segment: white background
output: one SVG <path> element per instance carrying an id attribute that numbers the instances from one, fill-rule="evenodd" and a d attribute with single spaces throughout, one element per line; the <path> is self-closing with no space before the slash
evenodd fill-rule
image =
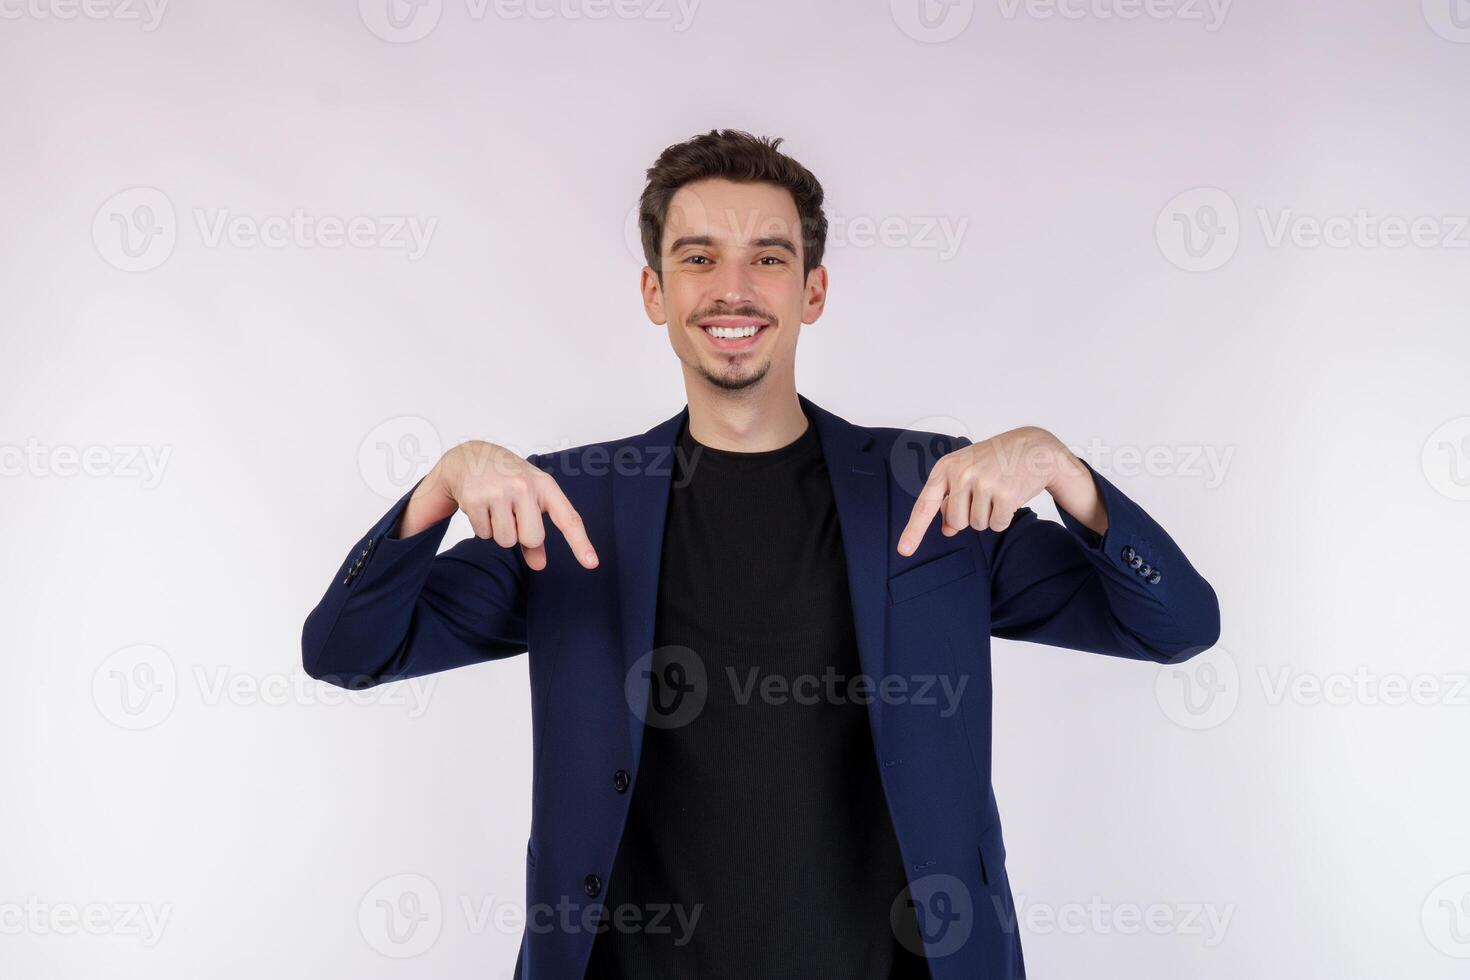
<path id="1" fill-rule="evenodd" d="M 829 191 L 831 303 L 800 341 L 799 389 L 858 424 L 943 427 L 979 438 L 1028 422 L 1052 429 L 1159 519 L 1218 590 L 1225 619 L 1220 649 L 1178 671 L 1032 646 L 997 643 L 995 771 L 1028 965 L 1036 978 L 1462 977 L 1470 962 L 1470 848 L 1464 558 L 1470 543 L 1470 416 L 1465 96 L 1470 79 L 1470 10 L 1443 3 L 1064 3 L 892 3 L 663 2 L 612 8 L 429 1 L 392 25 L 383 1 L 291 3 L 66 6 L 66 0 L 0 0 L 0 365 L 3 644 L 0 672 L 0 974 L 16 978 L 509 977 L 518 939 L 530 781 L 525 658 L 466 669 L 343 704 L 300 672 L 300 626 L 354 542 L 441 449 L 475 436 L 534 452 L 642 432 L 684 405 L 677 361 L 640 308 L 629 218 L 647 167 L 665 145 L 720 126 L 780 137 Z M 301 230 L 270 246 L 210 234 L 221 216 L 268 231 L 300 209 L 306 227 L 364 218 L 362 243 L 329 248 Z M 380 934 L 376 900 L 403 887 L 440 905 L 412 949 Z M 391 231 L 400 216 L 433 230 L 417 252 Z M 1417 218 L 1421 242 L 1385 246 Z M 1346 236 L 1313 243 L 1314 223 Z"/>

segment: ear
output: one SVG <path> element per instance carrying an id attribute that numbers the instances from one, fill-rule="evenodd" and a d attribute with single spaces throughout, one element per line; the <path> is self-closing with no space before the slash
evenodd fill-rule
<path id="1" fill-rule="evenodd" d="M 825 266 L 818 266 L 808 275 L 805 293 L 805 301 L 802 318 L 803 324 L 812 324 L 821 316 L 824 310 L 828 287 L 828 271 Z"/>
<path id="2" fill-rule="evenodd" d="M 664 309 L 664 304 L 661 284 L 656 273 L 650 266 L 643 266 L 640 278 L 640 289 L 646 313 L 653 324 L 664 325 L 667 321 L 667 316 Z"/>

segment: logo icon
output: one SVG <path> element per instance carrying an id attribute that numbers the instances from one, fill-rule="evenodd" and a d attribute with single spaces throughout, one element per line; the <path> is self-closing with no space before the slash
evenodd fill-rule
<path id="1" fill-rule="evenodd" d="M 443 0 L 358 0 L 360 17 L 369 30 L 381 39 L 393 43 L 411 43 L 422 39 L 434 30 L 442 16 Z"/>
<path id="2" fill-rule="evenodd" d="M 1434 33 L 1446 40 L 1456 43 L 1470 43 L 1470 0 L 1422 0 L 1422 12 L 1427 24 Z"/>
<path id="3" fill-rule="evenodd" d="M 370 889 L 360 902 L 358 917 L 360 931 L 369 946 L 382 955 L 392 958 L 410 958 L 424 953 L 436 943 L 442 930 L 443 916 L 441 896 L 434 883 L 422 875 L 405 873 L 389 877 L 379 882 Z"/>
<path id="4" fill-rule="evenodd" d="M 401 416 L 384 421 L 367 434 L 360 445 L 358 453 L 359 470 L 365 482 L 378 495 L 396 501 L 429 471 L 442 454 L 442 443 L 436 428 L 428 420 L 414 416 Z"/>
<path id="5" fill-rule="evenodd" d="M 654 649 L 637 660 L 625 677 L 625 696 L 631 710 L 649 727 L 661 729 L 676 729 L 695 721 L 707 702 L 709 687 L 706 668 L 701 657 L 692 648 L 676 645 L 668 645 Z"/>
<path id="6" fill-rule="evenodd" d="M 1156 677 L 1155 692 L 1158 703 L 1166 716 L 1176 724 L 1186 729 L 1201 730 L 1217 727 L 1232 715 L 1240 699 L 1240 679 L 1236 663 L 1228 651 L 1219 646 L 1179 664 L 1161 666 Z"/>
<path id="7" fill-rule="evenodd" d="M 1440 952 L 1452 957 L 1470 959 L 1470 874 L 1459 874 L 1441 883 L 1430 892 L 1421 909 L 1421 922 L 1426 938 Z"/>
<path id="8" fill-rule="evenodd" d="M 897 938 L 911 952 L 933 958 L 947 956 L 961 949 L 968 940 L 975 925 L 975 916 L 971 892 L 961 879 L 949 874 L 930 874 L 917 879 L 901 892 L 890 908 L 890 923 Z"/>
<path id="9" fill-rule="evenodd" d="M 1435 491 L 1452 500 L 1465 501 L 1470 499 L 1470 416 L 1463 416 L 1448 421 L 1436 429 L 1425 442 L 1421 454 L 1421 467 L 1426 478 Z"/>
<path id="10" fill-rule="evenodd" d="M 1155 233 L 1158 246 L 1167 260 L 1184 271 L 1203 272 L 1216 270 L 1226 264 L 1236 252 L 1240 236 L 1240 223 L 1238 210 L 1234 201 L 1226 192 L 1217 188 L 1201 187 L 1182 192 L 1166 204 L 1156 219 Z"/>
<path id="11" fill-rule="evenodd" d="M 959 436 L 975 441 L 965 422 L 949 416 L 930 416 L 915 421 L 896 436 L 889 454 L 889 464 L 894 478 L 904 490 L 915 496 L 922 490 L 934 465 L 940 458 L 961 448 Z"/>
<path id="12" fill-rule="evenodd" d="M 93 242 L 102 258 L 115 268 L 128 272 L 143 272 L 157 268 L 171 256 L 177 241 L 177 219 L 171 200 L 159 189 L 139 186 L 121 191 L 105 201 L 95 214 L 92 229 Z"/>
<path id="13" fill-rule="evenodd" d="M 623 229 L 624 240 L 630 255 L 634 257 L 640 268 L 647 264 L 642 243 L 642 235 L 640 221 L 640 203 L 636 202 L 625 217 Z"/>
<path id="14" fill-rule="evenodd" d="M 973 19 L 975 8 L 974 0 L 890 0 L 890 12 L 895 23 L 907 36 L 924 43 L 942 43 L 953 39 L 966 30 Z"/>
<path id="15" fill-rule="evenodd" d="M 138 644 L 118 650 L 108 656 L 93 674 L 92 689 L 94 704 L 106 719 L 121 728 L 137 731 L 154 727 L 164 721 L 172 711 L 177 699 L 178 687 L 177 672 L 169 655 L 159 647 L 148 644 Z"/>

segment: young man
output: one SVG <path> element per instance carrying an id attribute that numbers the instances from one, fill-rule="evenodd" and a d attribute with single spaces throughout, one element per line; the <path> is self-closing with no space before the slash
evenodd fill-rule
<path id="1" fill-rule="evenodd" d="M 1025 975 L 990 772 L 990 636 L 1175 664 L 1215 644 L 1220 624 L 1216 595 L 1160 526 L 1048 432 L 1029 426 L 974 444 L 961 436 L 854 426 L 797 393 L 794 358 L 800 327 L 821 317 L 828 287 L 821 185 L 774 142 L 720 130 L 666 149 L 649 171 L 640 214 L 646 261 L 640 288 L 649 319 L 664 326 L 683 370 L 688 406 L 642 435 L 525 459 L 484 441 L 454 447 L 358 543 L 304 627 L 303 658 L 308 674 L 353 689 L 529 651 L 534 740 L 533 814 L 527 853 L 527 922 L 515 975 L 526 978 L 1013 978 Z M 467 515 L 476 536 L 435 554 L 454 512 Z M 1056 501 L 1063 523 L 1043 521 L 1023 505 L 1044 490 Z"/>

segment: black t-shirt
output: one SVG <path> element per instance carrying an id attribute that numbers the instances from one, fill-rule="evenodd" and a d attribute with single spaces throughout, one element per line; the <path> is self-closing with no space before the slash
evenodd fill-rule
<path id="1" fill-rule="evenodd" d="M 844 554 L 833 493 L 813 423 L 798 439 L 776 451 L 739 453 L 701 447 L 682 427 L 663 541 L 649 707 L 628 820 L 604 898 L 607 928 L 595 940 L 588 980 L 831 978 L 928 978 L 927 966 L 900 943 L 890 917 L 897 902 L 905 938 L 917 936 L 906 898 L 903 865 L 884 797 L 865 704 L 847 695 L 846 678 L 861 673 Z"/>

